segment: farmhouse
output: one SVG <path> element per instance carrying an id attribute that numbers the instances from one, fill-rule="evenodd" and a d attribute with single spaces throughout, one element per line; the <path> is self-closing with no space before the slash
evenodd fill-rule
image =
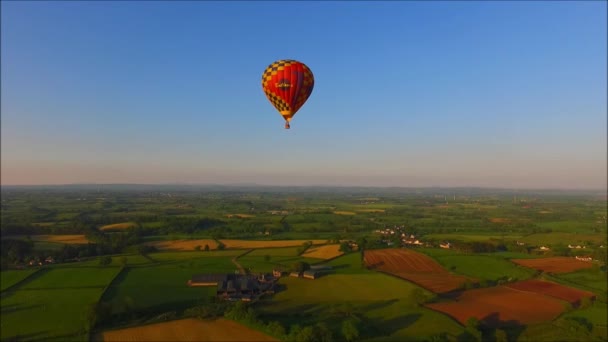
<path id="1" fill-rule="evenodd" d="M 440 247 L 445 249 L 449 249 L 451 248 L 451 244 L 448 242 L 444 242 L 446 243 L 442 243 L 441 242 Z"/>
<path id="2" fill-rule="evenodd" d="M 593 260 L 591 256 L 577 256 L 575 257 L 577 260 L 584 261 L 591 261 Z"/>
<path id="3" fill-rule="evenodd" d="M 291 272 L 290 275 L 290 277 L 300 277 L 302 276 L 302 272 Z"/>
<path id="4" fill-rule="evenodd" d="M 229 274 L 201 274 L 192 276 L 187 285 L 191 287 L 198 286 L 217 286 L 216 295 L 221 298 L 233 301 L 238 300 L 249 301 L 263 294 L 267 293 L 271 294 L 275 293 L 276 278 L 269 274 L 251 275 Z"/>

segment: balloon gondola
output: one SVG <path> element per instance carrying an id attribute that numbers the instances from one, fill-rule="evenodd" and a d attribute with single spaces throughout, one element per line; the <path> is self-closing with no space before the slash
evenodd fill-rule
<path id="1" fill-rule="evenodd" d="M 267 98 L 275 108 L 281 114 L 285 121 L 285 129 L 290 129 L 290 122 L 294 116 L 309 98 L 314 88 L 314 77 L 312 72 L 308 66 L 301 62 L 291 59 L 282 59 L 274 62 L 267 67 L 262 76 L 262 88 Z"/>

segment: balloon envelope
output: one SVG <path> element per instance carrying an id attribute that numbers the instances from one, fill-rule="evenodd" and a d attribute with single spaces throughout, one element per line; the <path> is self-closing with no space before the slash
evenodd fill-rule
<path id="1" fill-rule="evenodd" d="M 290 59 L 282 59 L 274 62 L 267 67 L 262 76 L 262 88 L 267 98 L 287 122 L 286 128 L 289 128 L 288 123 L 308 99 L 312 92 L 314 85 L 314 77 L 312 71 L 304 63 Z"/>

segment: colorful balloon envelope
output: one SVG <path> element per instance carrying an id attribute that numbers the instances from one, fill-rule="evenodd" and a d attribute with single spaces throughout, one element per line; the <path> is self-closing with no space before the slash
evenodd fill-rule
<path id="1" fill-rule="evenodd" d="M 276 61 L 268 66 L 264 72 L 262 78 L 262 87 L 266 96 L 271 103 L 283 117 L 285 121 L 285 128 L 290 129 L 290 121 L 311 95 L 314 85 L 314 77 L 312 71 L 304 63 L 290 59 L 286 59 Z"/>

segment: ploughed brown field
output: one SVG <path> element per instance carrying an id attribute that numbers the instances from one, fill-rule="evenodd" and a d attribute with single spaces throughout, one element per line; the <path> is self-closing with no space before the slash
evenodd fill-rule
<path id="1" fill-rule="evenodd" d="M 438 263 L 428 256 L 408 249 L 384 249 L 382 250 L 368 250 L 364 252 L 364 262 L 368 268 L 373 269 L 394 275 L 412 282 L 435 293 L 440 293 L 449 292 L 457 289 L 468 280 L 475 282 L 476 279 L 450 273 Z"/>
<path id="2" fill-rule="evenodd" d="M 452 317 L 465 326 L 467 320 L 471 317 L 475 317 L 479 320 L 493 326 L 500 326 L 515 323 L 523 325 L 540 323 L 552 320 L 559 316 L 565 309 L 565 302 L 551 297 L 530 292 L 517 290 L 506 286 L 497 286 L 497 287 L 469 290 L 461 292 L 453 302 L 444 302 L 425 304 L 426 307 L 442 312 Z"/>
<path id="3" fill-rule="evenodd" d="M 241 341 L 278 341 L 275 339 L 262 333 L 230 320 L 223 319 L 211 320 L 187 319 L 178 320 L 123 329 L 102 332 L 102 336 L 96 336 L 96 341 L 115 341 L 119 342 L 142 341 Z"/>
<path id="4" fill-rule="evenodd" d="M 580 304 L 582 298 L 595 298 L 595 294 L 591 292 L 581 290 L 565 286 L 554 282 L 532 279 L 505 285 L 508 287 L 518 290 L 542 294 L 566 301 L 574 305 Z"/>
<path id="5" fill-rule="evenodd" d="M 590 262 L 578 260 L 573 257 L 551 257 L 547 258 L 527 259 L 511 259 L 512 262 L 527 267 L 532 268 L 546 272 L 557 273 L 567 273 L 592 267 L 592 263 Z"/>

